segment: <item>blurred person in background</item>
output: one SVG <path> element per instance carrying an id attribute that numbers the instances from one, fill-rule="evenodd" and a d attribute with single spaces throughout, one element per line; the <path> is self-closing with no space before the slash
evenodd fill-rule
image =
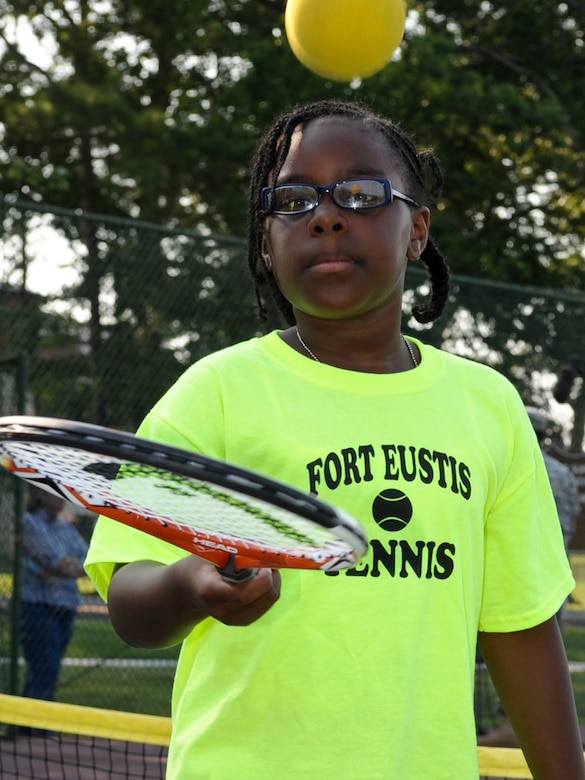
<path id="1" fill-rule="evenodd" d="M 87 543 L 69 519 L 63 515 L 65 500 L 41 490 L 32 490 L 23 520 L 22 537 L 22 579 L 19 636 L 26 663 L 26 674 L 22 696 L 46 700 L 54 700 L 62 659 L 73 632 L 74 619 L 80 599 L 77 578 L 84 576 L 83 564 L 87 551 Z"/>
<path id="2" fill-rule="evenodd" d="M 545 448 L 553 426 L 552 422 L 545 414 L 535 407 L 525 407 L 542 450 L 544 460 L 556 506 L 562 531 L 565 548 L 568 553 L 570 543 L 576 531 L 577 519 L 581 510 L 578 484 L 575 476 L 570 468 L 548 453 Z M 519 747 L 519 743 L 509 720 L 500 702 L 498 700 L 498 713 L 501 719 L 497 727 L 485 735 L 478 737 L 478 744 L 487 747 Z M 561 630 L 563 629 L 567 600 L 557 612 L 557 617 Z"/>
<path id="3" fill-rule="evenodd" d="M 577 518 L 581 512 L 579 490 L 576 478 L 570 467 L 556 459 L 546 451 L 545 447 L 552 428 L 552 421 L 539 410 L 533 407 L 527 407 L 527 411 L 542 450 L 545 463 L 556 505 L 562 530 L 565 547 L 567 551 L 576 530 Z"/>

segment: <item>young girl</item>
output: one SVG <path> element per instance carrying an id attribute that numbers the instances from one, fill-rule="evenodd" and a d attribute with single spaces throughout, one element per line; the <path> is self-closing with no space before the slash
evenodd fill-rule
<path id="1" fill-rule="evenodd" d="M 290 326 L 211 355 L 190 368 L 149 413 L 139 434 L 238 463 L 313 492 L 360 518 L 370 537 L 370 551 L 355 568 L 337 574 L 263 570 L 243 585 L 225 581 L 212 565 L 160 541 L 102 518 L 98 523 L 87 562 L 88 571 L 107 600 L 114 628 L 130 644 L 154 648 L 183 642 L 173 696 L 168 778 L 323 779 L 470 780 L 478 775 L 473 706 L 474 664 L 477 638 L 536 779 L 583 780 L 585 773 L 569 673 L 554 613 L 574 586 L 540 450 L 520 398 L 506 380 L 489 368 L 436 350 L 401 332 L 403 284 L 407 262 L 423 259 L 433 285 L 429 301 L 413 311 L 419 322 L 429 322 L 441 314 L 447 295 L 449 271 L 429 236 L 430 209 L 441 191 L 441 167 L 431 151 L 419 152 L 399 127 L 355 104 L 322 102 L 302 107 L 278 119 L 259 144 L 250 182 L 249 262 L 262 312 L 271 295 Z M 393 504 L 391 516 L 379 506 Z"/>

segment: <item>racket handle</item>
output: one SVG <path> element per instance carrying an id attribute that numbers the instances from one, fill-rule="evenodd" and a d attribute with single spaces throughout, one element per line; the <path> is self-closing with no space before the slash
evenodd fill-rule
<path id="1" fill-rule="evenodd" d="M 254 577 L 259 569 L 255 568 L 246 568 L 236 569 L 234 561 L 234 556 L 232 555 L 226 565 L 222 567 L 219 567 L 219 571 L 224 578 L 230 581 L 237 582 L 244 582 Z"/>

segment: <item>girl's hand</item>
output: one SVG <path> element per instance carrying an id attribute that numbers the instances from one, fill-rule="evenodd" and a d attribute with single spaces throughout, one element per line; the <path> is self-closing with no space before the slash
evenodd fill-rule
<path id="1" fill-rule="evenodd" d="M 184 579 L 184 585 L 196 610 L 225 624 L 242 626 L 250 624 L 266 613 L 279 598 L 281 582 L 280 571 L 260 568 L 251 579 L 241 582 L 233 582 L 223 577 L 215 566 L 195 556 L 182 560 L 183 568 L 181 575 Z"/>
<path id="2" fill-rule="evenodd" d="M 266 613 L 279 598 L 281 581 L 279 571 L 267 569 L 261 570 L 250 580 L 236 583 L 225 579 L 213 565 L 194 555 L 190 555 L 170 565 L 149 561 L 138 561 L 119 566 L 112 577 L 108 593 L 108 606 L 111 622 L 117 634 L 129 644 L 137 647 L 160 648 L 174 645 L 182 641 L 198 623 L 209 617 L 231 626 L 246 626 Z"/>

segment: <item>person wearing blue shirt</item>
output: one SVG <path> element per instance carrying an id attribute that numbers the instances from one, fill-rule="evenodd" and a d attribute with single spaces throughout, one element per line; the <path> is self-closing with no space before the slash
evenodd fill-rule
<path id="1" fill-rule="evenodd" d="M 73 632 L 74 619 L 80 599 L 76 578 L 84 576 L 83 564 L 87 551 L 87 543 L 71 522 L 62 515 L 65 500 L 43 491 L 34 491 L 23 519 L 22 540 L 22 580 L 19 635 L 26 664 L 26 674 L 22 696 L 54 701 L 62 659 Z"/>

